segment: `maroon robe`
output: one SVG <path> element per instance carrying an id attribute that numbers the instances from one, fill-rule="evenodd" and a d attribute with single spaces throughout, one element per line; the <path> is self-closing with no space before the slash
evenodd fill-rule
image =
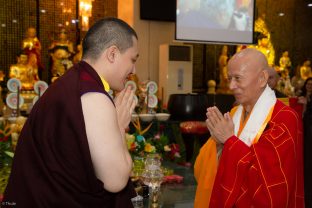
<path id="1" fill-rule="evenodd" d="M 16 207 L 29 207 L 33 208 L 38 207 L 66 207 L 70 208 L 79 207 L 102 208 L 106 207 L 110 208 L 117 207 L 124 208 L 133 207 L 130 199 L 136 195 L 131 182 L 128 183 L 124 190 L 118 193 L 113 193 L 106 191 L 103 187 L 103 183 L 96 177 L 91 159 L 86 132 L 80 97 L 85 93 L 90 92 L 99 92 L 109 96 L 105 91 L 99 76 L 93 68 L 85 62 L 80 62 L 71 69 L 54 83 L 48 89 L 38 101 L 33 108 L 20 136 L 14 158 L 11 175 L 4 195 L 3 204 L 16 203 Z"/>

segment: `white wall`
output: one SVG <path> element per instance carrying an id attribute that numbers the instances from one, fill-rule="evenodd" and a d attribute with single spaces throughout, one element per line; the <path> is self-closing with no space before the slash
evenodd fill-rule
<path id="1" fill-rule="evenodd" d="M 140 19 L 140 5 L 139 0 L 118 0 L 118 17 L 122 19 L 132 26 L 136 31 L 138 35 L 139 41 L 139 51 L 140 55 L 136 65 L 136 73 L 140 81 L 148 79 L 158 82 L 159 60 L 159 48 L 160 44 L 169 44 L 173 43 L 175 32 L 175 23 L 173 22 L 152 21 Z"/>

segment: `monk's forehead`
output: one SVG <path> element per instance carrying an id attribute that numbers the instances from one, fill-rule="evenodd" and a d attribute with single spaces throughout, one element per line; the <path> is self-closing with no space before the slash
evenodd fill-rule
<path id="1" fill-rule="evenodd" d="M 234 55 L 232 59 L 231 59 L 229 63 L 229 67 L 239 67 L 240 70 L 244 71 L 248 70 L 256 72 L 257 71 L 264 69 L 268 66 L 266 58 L 261 52 L 255 49 L 245 49 L 240 52 Z"/>

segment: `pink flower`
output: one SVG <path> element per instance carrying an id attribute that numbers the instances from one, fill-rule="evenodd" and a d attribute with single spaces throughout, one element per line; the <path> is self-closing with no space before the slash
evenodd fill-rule
<path id="1" fill-rule="evenodd" d="M 160 134 L 158 132 L 154 137 L 155 140 L 159 140 L 160 138 Z"/>

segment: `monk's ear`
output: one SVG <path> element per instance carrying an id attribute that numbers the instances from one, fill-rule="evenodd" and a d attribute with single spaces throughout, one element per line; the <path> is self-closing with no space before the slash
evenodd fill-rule
<path id="1" fill-rule="evenodd" d="M 267 70 L 262 70 L 260 74 L 259 80 L 261 87 L 265 87 L 268 81 L 269 75 Z"/>
<path id="2" fill-rule="evenodd" d="M 106 57 L 109 62 L 113 63 L 115 61 L 117 54 L 119 50 L 118 49 L 115 45 L 114 45 L 110 46 L 110 47 L 106 49 Z"/>

